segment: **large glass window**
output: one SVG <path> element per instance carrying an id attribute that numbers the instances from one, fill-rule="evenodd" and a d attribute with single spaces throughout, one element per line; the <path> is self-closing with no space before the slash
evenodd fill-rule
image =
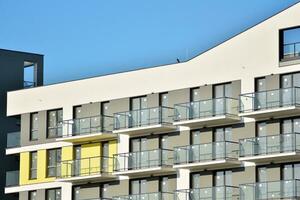
<path id="1" fill-rule="evenodd" d="M 63 110 L 61 109 L 57 110 L 48 111 L 47 116 L 48 132 L 47 137 L 50 138 L 61 137 L 62 135 L 62 130 L 63 114 Z"/>
<path id="2" fill-rule="evenodd" d="M 30 179 L 36 179 L 37 177 L 37 152 L 31 152 L 30 155 Z"/>
<path id="3" fill-rule="evenodd" d="M 55 189 L 48 189 L 46 192 L 46 200 L 59 200 L 63 199 L 61 197 L 61 189 L 59 188 Z"/>
<path id="4" fill-rule="evenodd" d="M 300 164 L 298 163 L 294 164 L 287 164 L 283 166 L 282 171 L 282 176 L 283 180 L 291 180 L 295 179 L 299 180 L 300 178 L 300 174 L 299 172 L 300 168 Z"/>
<path id="5" fill-rule="evenodd" d="M 58 176 L 60 175 L 60 171 L 61 153 L 61 149 L 50 149 L 52 150 L 48 150 L 47 161 L 47 176 L 49 177 L 53 177 Z"/>
<path id="6" fill-rule="evenodd" d="M 231 170 L 228 170 L 224 171 L 219 171 L 215 172 L 214 179 L 214 186 L 232 186 L 232 172 Z"/>
<path id="7" fill-rule="evenodd" d="M 130 99 L 130 107 L 131 111 L 129 121 L 129 126 L 132 127 L 139 126 L 147 123 L 149 119 L 148 118 L 148 114 L 145 110 L 147 107 L 147 97 L 136 97 Z"/>
<path id="8" fill-rule="evenodd" d="M 300 29 L 298 26 L 297 28 L 293 28 L 282 30 L 280 33 L 280 59 L 285 61 L 286 60 L 292 60 L 300 58 Z"/>
<path id="9" fill-rule="evenodd" d="M 140 194 L 147 193 L 147 180 L 145 179 L 142 179 L 138 180 L 131 180 L 130 183 L 130 194 Z"/>
<path id="10" fill-rule="evenodd" d="M 38 200 L 37 197 L 37 191 L 29 191 L 28 195 L 28 199 L 31 200 Z"/>
<path id="11" fill-rule="evenodd" d="M 38 138 L 38 113 L 31 113 L 30 118 L 30 138 L 31 142 L 33 140 L 37 140 Z"/>

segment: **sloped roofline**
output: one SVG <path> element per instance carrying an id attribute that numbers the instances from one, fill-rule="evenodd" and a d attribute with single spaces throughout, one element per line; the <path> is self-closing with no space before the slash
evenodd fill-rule
<path id="1" fill-rule="evenodd" d="M 171 63 L 154 66 L 148 67 L 143 67 L 136 69 L 128 70 L 117 72 L 110 73 L 101 75 L 97 75 L 89 77 L 81 78 L 73 80 L 65 81 L 58 82 L 32 88 L 25 89 L 28 90 L 33 89 L 41 87 L 45 87 L 54 85 L 67 83 L 85 80 L 97 78 L 125 73 L 135 72 L 138 71 L 145 70 L 162 67 L 166 67 L 171 65 L 175 65 L 177 64 L 190 62 L 192 60 L 212 50 L 238 36 L 242 34 L 272 18 L 284 12 L 294 6 L 300 3 L 300 0 L 297 1 L 297 2 L 278 12 L 255 24 L 236 34 L 221 42 L 202 52 L 186 60 L 179 63 L 173 62 L 175 63 Z M 18 89 L 20 90 L 24 90 L 22 89 Z M 14 90 L 14 91 L 18 91 L 18 90 Z"/>

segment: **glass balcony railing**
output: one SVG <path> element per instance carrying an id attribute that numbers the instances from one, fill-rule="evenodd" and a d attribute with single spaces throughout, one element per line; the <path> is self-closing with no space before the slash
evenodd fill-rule
<path id="1" fill-rule="evenodd" d="M 6 174 L 6 187 L 17 186 L 19 185 L 19 171 L 7 171 Z"/>
<path id="2" fill-rule="evenodd" d="M 300 88 L 296 87 L 292 87 L 294 88 L 286 88 L 259 92 L 244 94 L 240 95 L 240 112 L 244 113 L 249 112 L 251 112 L 259 110 L 264 110 L 289 106 L 299 106 L 300 104 Z"/>
<path id="3" fill-rule="evenodd" d="M 296 42 L 298 43 L 294 43 L 284 44 L 283 47 L 283 58 L 284 60 L 295 59 L 300 57 L 300 42 Z"/>
<path id="4" fill-rule="evenodd" d="M 238 157 L 238 143 L 236 142 L 223 141 L 221 142 L 216 142 L 203 144 L 189 145 L 191 146 L 176 147 L 174 150 L 174 164 L 183 164 L 201 162 L 217 160 L 224 159 L 237 159 Z"/>
<path id="5" fill-rule="evenodd" d="M 243 139 L 240 140 L 240 156 L 243 157 L 249 156 L 264 155 L 279 153 L 291 152 L 300 151 L 300 134 L 298 133 L 291 133 L 289 134 L 283 134 L 267 136 L 258 137 Z"/>
<path id="6" fill-rule="evenodd" d="M 113 166 L 112 168 L 113 162 L 112 157 L 108 157 L 100 156 L 98 157 L 93 157 L 78 159 L 73 160 L 63 161 L 59 164 L 60 168 L 60 178 L 67 178 L 76 177 L 87 176 L 105 174 L 109 174 L 112 172 Z"/>
<path id="7" fill-rule="evenodd" d="M 243 200 L 256 200 L 277 199 L 299 199 L 300 197 L 300 181 L 298 180 L 280 180 L 282 181 L 265 182 L 261 182 L 250 184 L 244 184 L 240 185 L 240 199 Z"/>
<path id="8" fill-rule="evenodd" d="M 168 192 L 154 192 L 152 193 L 148 193 L 136 194 L 120 196 L 113 197 L 113 200 L 174 200 L 174 193 Z"/>
<path id="9" fill-rule="evenodd" d="M 178 104 L 175 105 L 175 121 L 182 121 L 187 120 L 204 118 L 217 116 L 224 115 L 238 115 L 238 103 L 239 103 L 238 99 L 236 99 L 228 97 L 224 97 L 222 98 L 218 98 L 205 100 L 190 102 Z"/>
<path id="10" fill-rule="evenodd" d="M 115 113 L 114 116 L 115 121 L 114 128 L 114 129 L 119 130 L 119 129 L 132 128 L 145 126 L 161 124 L 171 124 L 173 121 L 174 109 L 169 107 L 155 107 L 153 108 L 147 108 L 139 110 L 135 110 L 124 112 Z"/>
<path id="11" fill-rule="evenodd" d="M 91 117 L 74 119 L 65 121 L 64 123 L 67 127 L 67 130 L 68 136 L 74 136 L 91 134 L 95 133 L 112 132 L 113 128 L 113 117 L 107 116 L 101 115 L 103 116 L 93 116 Z"/>
<path id="12" fill-rule="evenodd" d="M 175 200 L 212 200 L 210 199 L 219 200 L 237 200 L 239 195 L 239 189 L 238 187 L 230 186 L 218 186 L 214 187 L 200 188 L 181 190 L 177 190 L 175 194 Z"/>
<path id="13" fill-rule="evenodd" d="M 7 148 L 12 148 L 19 147 L 20 145 L 20 132 L 10 132 L 12 133 L 8 133 L 7 136 Z"/>
<path id="14" fill-rule="evenodd" d="M 173 152 L 172 150 L 164 149 L 154 149 L 156 150 L 151 150 L 136 152 L 125 153 L 119 154 L 114 155 L 114 171 L 119 172 L 117 171 L 122 171 L 135 170 L 149 168 L 154 167 L 167 166 L 171 166 L 173 163 Z"/>

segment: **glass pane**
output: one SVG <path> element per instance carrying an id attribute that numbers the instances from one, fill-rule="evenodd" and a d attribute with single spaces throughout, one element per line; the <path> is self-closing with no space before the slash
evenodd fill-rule
<path id="1" fill-rule="evenodd" d="M 288 88 L 292 87 L 292 75 L 283 75 L 281 78 L 281 88 Z"/>
<path id="2" fill-rule="evenodd" d="M 259 122 L 261 123 L 257 123 L 257 136 L 260 137 L 262 136 L 266 136 L 266 122 Z"/>
<path id="3" fill-rule="evenodd" d="M 138 180 L 135 180 L 130 182 L 131 184 L 131 194 L 139 194 L 140 190 L 139 192 L 139 181 Z"/>
<path id="4" fill-rule="evenodd" d="M 192 103 L 194 101 L 200 101 L 200 89 L 198 88 L 195 88 L 191 89 L 191 99 Z"/>
<path id="5" fill-rule="evenodd" d="M 224 93 L 225 97 L 232 97 L 233 96 L 232 93 L 232 84 L 225 84 L 225 93 L 224 91 L 225 95 Z"/>
<path id="6" fill-rule="evenodd" d="M 161 192 L 169 192 L 168 183 L 168 177 L 162 177 L 161 182 Z"/>
<path id="7" fill-rule="evenodd" d="M 223 186 L 225 182 L 224 171 L 218 171 L 217 173 L 216 171 L 215 182 L 215 186 Z"/>
<path id="8" fill-rule="evenodd" d="M 292 120 L 290 119 L 286 120 L 285 119 L 282 123 L 282 133 L 285 134 L 292 133 L 292 128 L 293 130 L 292 124 Z"/>
<path id="9" fill-rule="evenodd" d="M 160 94 L 160 106 L 162 106 L 167 107 L 168 105 L 168 93 L 162 93 L 164 94 Z"/>
<path id="10" fill-rule="evenodd" d="M 217 98 L 224 97 L 224 85 L 218 85 L 214 86 L 214 98 Z"/>
<path id="11" fill-rule="evenodd" d="M 289 180 L 293 179 L 293 166 L 291 165 L 284 165 L 283 172 L 283 179 L 285 180 Z"/>
<path id="12" fill-rule="evenodd" d="M 147 193 L 147 180 L 144 180 L 144 179 L 140 181 L 140 192 L 141 194 L 146 193 Z"/>
<path id="13" fill-rule="evenodd" d="M 30 200 L 38 200 L 37 197 L 37 192 L 35 191 L 31 191 L 30 190 L 29 195 Z"/>
<path id="14" fill-rule="evenodd" d="M 256 92 L 265 91 L 266 91 L 266 79 L 264 78 L 259 78 L 261 79 L 257 79 L 256 82 Z"/>
<path id="15" fill-rule="evenodd" d="M 294 74 L 293 75 L 293 87 L 300 87 L 300 73 L 296 73 Z"/>
<path id="16" fill-rule="evenodd" d="M 192 177 L 192 188 L 200 188 L 200 174 L 193 174 Z"/>
<path id="17" fill-rule="evenodd" d="M 259 167 L 257 171 L 258 171 L 258 182 L 266 182 L 267 180 L 267 168 L 265 167 Z"/>
<path id="18" fill-rule="evenodd" d="M 198 130 L 196 131 L 192 131 L 192 142 L 193 146 L 195 144 L 200 144 L 200 131 Z"/>

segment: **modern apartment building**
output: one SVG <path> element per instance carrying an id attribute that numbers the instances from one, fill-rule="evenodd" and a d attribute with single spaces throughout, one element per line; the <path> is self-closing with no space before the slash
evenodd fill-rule
<path id="1" fill-rule="evenodd" d="M 19 200 L 97 200 L 102 199 L 125 200 L 166 200 L 239 199 L 243 200 L 266 199 L 300 199 L 300 193 L 300 36 L 300 2 L 194 58 L 183 63 L 126 72 L 33 88 L 8 92 L 7 116 L 21 118 L 20 146 L 6 149 L 6 154 L 18 156 L 20 160 L 19 180 L 5 188 L 6 194 L 19 193 Z"/>
<path id="2" fill-rule="evenodd" d="M 0 67 L 1 71 L 0 88 L 0 156 L 1 160 L 0 177 L 0 199 L 10 200 L 14 200 L 18 199 L 18 195 L 16 194 L 5 195 L 4 190 L 6 182 L 5 183 L 6 178 L 11 179 L 14 175 L 16 179 L 19 176 L 15 176 L 15 171 L 19 170 L 19 156 L 17 155 L 5 156 L 5 149 L 18 146 L 20 143 L 15 143 L 20 135 L 20 116 L 6 117 L 6 107 L 7 91 L 33 87 L 36 86 L 41 86 L 43 83 L 43 56 L 37 54 L 13 51 L 10 50 L 0 49 Z M 10 183 L 8 179 L 7 181 L 8 185 Z M 6 171 L 10 171 L 7 175 Z"/>

